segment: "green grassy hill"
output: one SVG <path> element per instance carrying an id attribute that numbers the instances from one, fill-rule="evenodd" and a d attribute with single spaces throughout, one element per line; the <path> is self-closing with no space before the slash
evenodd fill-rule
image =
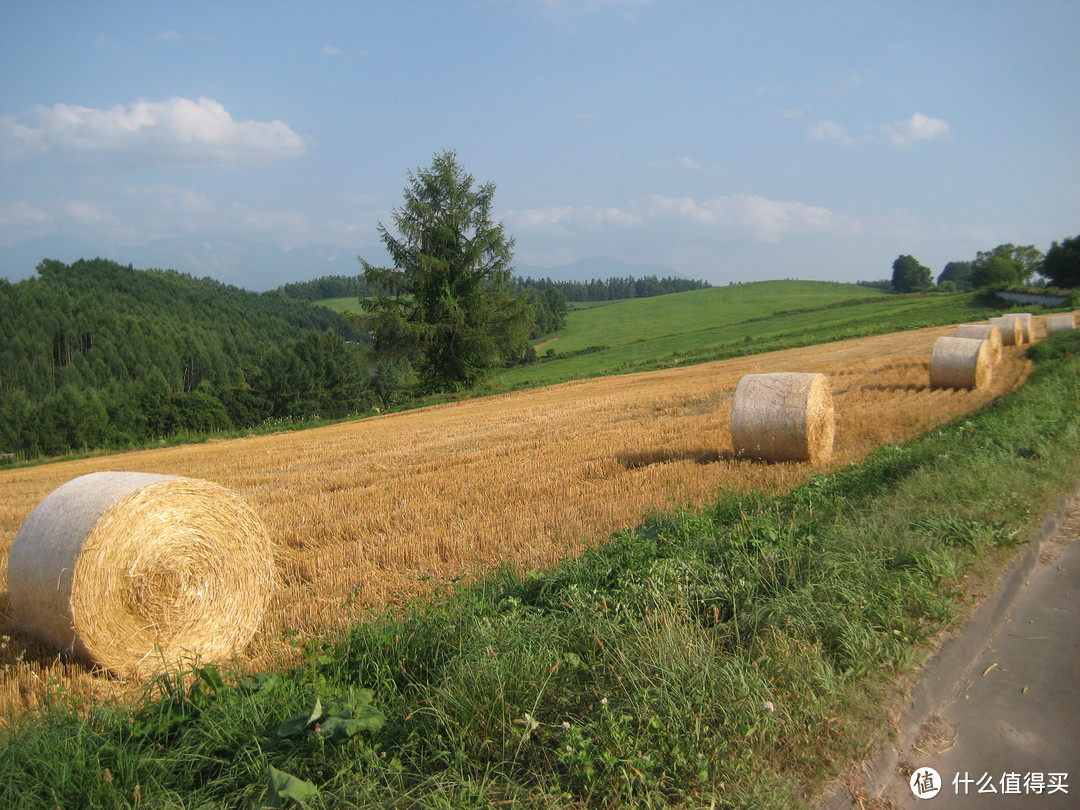
<path id="1" fill-rule="evenodd" d="M 808 281 L 765 281 L 726 287 L 717 287 L 668 295 L 613 302 L 602 307 L 570 311 L 566 328 L 551 347 L 561 354 L 597 345 L 617 345 L 712 329 L 724 325 L 772 316 L 780 312 L 796 309 L 814 309 L 840 303 L 881 297 L 881 291 L 850 284 Z"/>
<path id="2" fill-rule="evenodd" d="M 982 319 L 987 316 L 969 295 L 912 296 L 883 294 L 879 290 L 843 283 L 781 280 L 751 283 L 620 302 L 568 312 L 566 329 L 539 345 L 540 363 L 506 370 L 489 384 L 495 390 L 507 390 L 586 377 L 659 368 L 687 362 L 699 362 L 892 331 Z"/>
<path id="3" fill-rule="evenodd" d="M 612 302 L 586 307 L 573 306 L 567 316 L 565 329 L 537 344 L 541 362 L 502 371 L 488 380 L 487 392 L 498 392 L 589 377 L 653 369 L 914 328 L 983 319 L 990 314 L 975 303 L 973 295 L 895 295 L 859 285 L 819 281 L 773 280 Z M 316 302 L 339 312 L 360 312 L 357 298 L 334 298 Z"/>

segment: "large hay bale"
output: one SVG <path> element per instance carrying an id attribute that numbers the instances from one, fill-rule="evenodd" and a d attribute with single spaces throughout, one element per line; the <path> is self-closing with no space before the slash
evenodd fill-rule
<path id="1" fill-rule="evenodd" d="M 831 388 L 826 377 L 817 373 L 777 372 L 742 376 L 733 399 L 731 430 L 734 455 L 774 461 L 809 461 L 816 464 L 828 461 L 832 455 L 835 426 L 835 419 Z"/>
<path id="2" fill-rule="evenodd" d="M 930 388 L 984 388 L 989 384 L 992 367 L 989 344 L 986 340 L 947 336 L 938 338 L 934 346 L 930 366 Z"/>
<path id="3" fill-rule="evenodd" d="M 957 326 L 955 337 L 984 340 L 989 344 L 991 360 L 995 364 L 1000 362 L 1003 344 L 1001 330 L 997 325 L 991 324 L 971 323 L 973 324 L 962 324 Z"/>
<path id="4" fill-rule="evenodd" d="M 1023 344 L 1023 331 L 1021 323 L 1015 314 L 1008 314 L 998 317 L 989 318 L 989 323 L 998 326 L 1001 332 L 1003 346 L 1018 346 Z"/>
<path id="5" fill-rule="evenodd" d="M 1071 314 L 1053 315 L 1047 316 L 1046 321 L 1046 331 L 1048 336 L 1057 332 L 1066 331 L 1075 329 L 1075 315 Z"/>
<path id="6" fill-rule="evenodd" d="M 102 472 L 81 476 L 59 487 L 42 500 L 21 526 L 10 552 L 7 577 L 11 610 L 20 625 L 43 644 L 111 670 L 127 674 L 149 674 L 163 665 L 176 666 L 185 656 L 210 661 L 239 652 L 253 637 L 272 598 L 276 579 L 273 548 L 262 522 L 238 496 L 217 484 L 190 478 L 127 472 Z"/>

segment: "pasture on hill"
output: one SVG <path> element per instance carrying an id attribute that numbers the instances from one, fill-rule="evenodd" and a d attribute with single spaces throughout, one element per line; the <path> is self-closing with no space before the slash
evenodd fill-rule
<path id="1" fill-rule="evenodd" d="M 278 548 L 282 589 L 245 664 L 256 669 L 271 667 L 294 653 L 288 639 L 312 636 L 353 623 L 370 609 L 399 604 L 442 583 L 478 574 L 509 560 L 527 569 L 546 568 L 639 522 L 651 512 L 700 503 L 722 491 L 785 491 L 816 472 L 810 464 L 753 462 L 731 456 L 730 403 L 743 374 L 774 371 L 812 371 L 824 374 L 831 384 L 836 411 L 836 447 L 829 469 L 857 462 L 879 447 L 908 440 L 978 408 L 1021 385 L 1031 367 L 1021 348 L 1008 348 L 989 388 L 978 390 L 930 389 L 929 359 L 936 337 L 953 333 L 953 327 L 932 327 L 651 372 L 579 381 L 475 399 L 313 429 L 89 458 L 0 472 L 4 498 L 0 505 L 0 634 L 11 639 L 0 651 L 0 714 L 41 702 L 51 682 L 70 694 L 96 696 L 124 687 L 39 647 L 12 625 L 6 592 L 6 557 L 18 528 L 41 499 L 69 479 L 95 471 L 165 472 L 213 481 L 238 492 L 262 518 Z"/>
<path id="2" fill-rule="evenodd" d="M 537 348 L 543 362 L 506 370 L 489 381 L 489 391 L 505 391 L 604 374 L 624 373 L 714 360 L 907 329 L 985 319 L 969 295 L 916 296 L 884 295 L 878 290 L 850 284 L 808 281 L 767 281 L 685 292 L 654 298 L 623 301 L 588 310 L 569 311 L 566 328 Z"/>
<path id="3" fill-rule="evenodd" d="M 496 393 L 602 375 L 649 370 L 908 329 L 984 319 L 988 314 L 974 304 L 972 295 L 894 295 L 860 285 L 819 281 L 773 280 L 704 289 L 647 298 L 571 306 L 564 330 L 545 337 L 535 346 L 542 362 L 500 370 L 487 381 L 484 392 Z M 360 314 L 360 303 L 357 298 L 337 298 L 316 302 L 340 312 Z"/>

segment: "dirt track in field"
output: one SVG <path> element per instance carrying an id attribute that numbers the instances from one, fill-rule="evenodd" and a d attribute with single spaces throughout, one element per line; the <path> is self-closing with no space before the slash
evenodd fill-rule
<path id="1" fill-rule="evenodd" d="M 6 555 L 22 522 L 42 498 L 68 480 L 94 471 L 121 470 L 177 474 L 216 481 L 240 493 L 263 519 L 279 549 L 282 586 L 264 631 L 246 659 L 252 666 L 268 666 L 289 648 L 278 640 L 285 631 L 306 635 L 342 625 L 356 617 L 356 607 L 388 605 L 424 591 L 435 581 L 474 573 L 508 559 L 526 568 L 548 566 L 637 522 L 650 510 L 703 502 L 720 491 L 792 486 L 817 469 L 803 463 L 763 463 L 731 458 L 731 401 L 743 374 L 773 371 L 811 371 L 825 374 L 831 383 L 836 413 L 835 453 L 830 468 L 857 461 L 879 446 L 904 441 L 979 407 L 1022 383 L 1031 368 L 1021 348 L 1007 348 L 987 390 L 931 390 L 928 363 L 937 336 L 954 334 L 955 327 L 938 327 L 673 369 L 576 382 L 361 420 L 324 428 L 134 452 L 0 472 L 0 635 L 9 639 L 0 650 L 0 712 L 37 702 L 51 678 L 77 693 L 97 694 L 118 687 L 78 663 L 65 663 L 18 631 L 9 616 L 6 587 Z"/>

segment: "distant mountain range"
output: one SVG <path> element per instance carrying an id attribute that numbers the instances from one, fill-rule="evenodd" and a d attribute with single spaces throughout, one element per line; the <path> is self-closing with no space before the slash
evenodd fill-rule
<path id="1" fill-rule="evenodd" d="M 198 277 L 210 277 L 222 282 L 253 291 L 265 291 L 291 282 L 306 281 L 329 275 L 358 275 L 361 271 L 358 255 L 375 264 L 389 264 L 390 260 L 383 247 L 351 248 L 333 245 L 316 245 L 287 249 L 268 244 L 225 237 L 202 239 L 194 237 L 157 239 L 137 246 L 120 247 L 92 242 L 60 233 L 54 233 L 0 248 L 0 276 L 15 281 L 34 276 L 36 265 L 44 259 L 55 259 L 69 264 L 80 258 L 105 258 L 140 269 L 152 268 L 172 269 Z M 632 276 L 682 277 L 667 266 L 624 262 L 597 256 L 558 267 L 538 267 L 516 263 L 515 274 L 522 277 L 549 278 L 555 281 L 583 281 Z"/>

